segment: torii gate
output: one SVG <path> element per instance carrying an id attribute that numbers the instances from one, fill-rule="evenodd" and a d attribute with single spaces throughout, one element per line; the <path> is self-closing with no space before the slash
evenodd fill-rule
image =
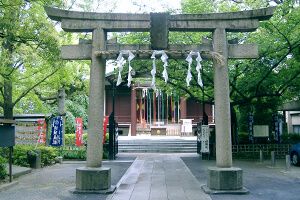
<path id="1" fill-rule="evenodd" d="M 164 50 L 170 58 L 184 58 L 190 50 L 198 50 L 204 56 L 210 52 L 218 53 L 222 58 L 222 63 L 213 58 L 214 77 L 215 118 L 216 126 L 216 167 L 208 168 L 209 174 L 207 185 L 203 188 L 207 192 L 225 191 L 236 192 L 245 192 L 242 181 L 242 169 L 232 167 L 232 154 L 230 120 L 229 82 L 227 60 L 230 59 L 239 59 L 254 58 L 258 57 L 258 47 L 254 44 L 228 44 L 226 36 L 227 32 L 248 32 L 255 31 L 259 26 L 259 21 L 268 20 L 273 14 L 275 8 L 266 8 L 262 9 L 227 13 L 199 14 L 188 14 L 170 15 L 166 13 L 137 14 L 103 13 L 77 12 L 45 7 L 48 16 L 53 20 L 60 21 L 62 29 L 68 32 L 92 32 L 92 43 L 81 43 L 74 45 L 63 46 L 61 52 L 62 59 L 71 60 L 91 60 L 90 75 L 90 84 L 88 130 L 87 157 L 87 166 L 76 170 L 76 191 L 83 191 L 106 192 L 112 190 L 110 179 L 110 169 L 102 167 L 102 156 L 103 148 L 101 143 L 103 135 L 102 129 L 104 108 L 105 70 L 106 59 L 116 58 L 120 50 L 132 50 L 137 57 L 144 58 L 150 58 L 153 50 Z M 107 32 L 126 32 L 124 31 L 141 32 L 150 31 L 151 41 L 151 45 L 131 45 L 109 44 L 106 38 Z M 168 35 L 169 31 L 202 32 L 212 32 L 213 36 L 212 42 L 207 42 L 203 44 L 187 45 L 172 45 L 168 43 Z"/>

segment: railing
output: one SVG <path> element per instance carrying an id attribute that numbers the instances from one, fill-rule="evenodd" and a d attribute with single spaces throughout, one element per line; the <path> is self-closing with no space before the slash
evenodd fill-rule
<path id="1" fill-rule="evenodd" d="M 270 155 L 271 153 L 271 151 L 275 151 L 275 156 L 278 158 L 284 158 L 286 154 L 287 156 L 289 153 L 289 151 L 291 147 L 291 144 L 243 144 L 239 145 L 232 145 L 232 151 L 233 155 L 241 153 L 257 154 L 258 156 L 261 149 L 264 155 Z"/>

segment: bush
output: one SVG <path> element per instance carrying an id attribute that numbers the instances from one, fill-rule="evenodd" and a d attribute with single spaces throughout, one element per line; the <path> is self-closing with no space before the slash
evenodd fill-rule
<path id="1" fill-rule="evenodd" d="M 29 167 L 28 159 L 27 156 L 27 152 L 32 151 L 34 150 L 34 146 L 30 145 L 17 145 L 14 147 L 13 158 L 13 164 L 25 167 Z"/>
<path id="2" fill-rule="evenodd" d="M 65 134 L 65 146 L 75 146 L 76 139 L 76 135 L 74 134 Z M 87 142 L 87 133 L 84 133 L 83 136 L 83 140 L 85 145 Z"/>
<path id="3" fill-rule="evenodd" d="M 58 155 L 58 150 L 56 148 L 44 146 L 39 146 L 37 149 L 41 151 L 41 157 L 42 167 L 45 166 L 51 165 L 55 163 L 55 160 Z"/>
<path id="4" fill-rule="evenodd" d="M 4 158 L 0 156 L 0 180 L 2 180 L 6 178 L 7 174 L 6 168 L 6 164 L 7 162 L 5 158 L 4 160 Z"/>
<path id="5" fill-rule="evenodd" d="M 33 145 L 16 145 L 14 148 L 14 153 L 13 158 L 14 156 L 13 163 L 13 164 L 26 167 L 29 167 L 28 159 L 27 154 L 29 152 L 34 152 L 35 150 L 35 146 Z M 38 146 L 36 150 L 40 151 L 41 153 L 41 161 L 42 166 L 46 166 L 55 163 L 55 159 L 58 155 L 58 150 L 52 147 L 40 146 Z"/>
<path id="6" fill-rule="evenodd" d="M 283 143 L 288 144 L 292 144 L 299 143 L 300 141 L 300 134 L 292 133 L 286 133 L 284 134 L 283 134 L 281 138 L 282 142 Z"/>
<path id="7" fill-rule="evenodd" d="M 63 147 L 61 150 L 61 157 L 62 155 L 64 159 L 68 159 L 85 160 L 86 158 L 86 148 L 84 147 L 77 147 L 73 148 Z"/>

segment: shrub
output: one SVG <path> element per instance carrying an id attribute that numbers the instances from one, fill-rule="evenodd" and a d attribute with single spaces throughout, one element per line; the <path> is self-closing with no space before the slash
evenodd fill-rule
<path id="1" fill-rule="evenodd" d="M 55 163 L 55 159 L 58 155 L 58 150 L 56 148 L 44 146 L 38 146 L 38 150 L 42 151 L 41 152 L 41 158 L 42 166 L 46 166 L 51 165 Z"/>
<path id="2" fill-rule="evenodd" d="M 25 167 L 29 167 L 28 159 L 27 156 L 27 152 L 32 151 L 34 150 L 34 146 L 30 145 L 17 145 L 14 147 L 13 160 L 13 164 Z"/>
<path id="3" fill-rule="evenodd" d="M 63 147 L 61 150 L 61 155 L 62 155 L 64 159 L 72 159 L 85 160 L 86 158 L 86 148 L 84 147 L 77 147 L 73 148 Z"/>
<path id="4" fill-rule="evenodd" d="M 76 139 L 76 135 L 74 134 L 65 134 L 65 146 L 75 146 Z M 86 145 L 87 142 L 87 133 L 84 133 L 83 136 L 83 140 Z"/>
<path id="5" fill-rule="evenodd" d="M 290 144 L 294 144 L 300 142 L 300 134 L 292 133 L 286 133 L 282 135 L 281 140 L 282 138 L 282 143 Z"/>
<path id="6" fill-rule="evenodd" d="M 6 168 L 6 164 L 7 162 L 5 158 L 4 160 L 4 158 L 0 156 L 0 180 L 2 180 L 6 178 L 7 174 Z"/>
<path id="7" fill-rule="evenodd" d="M 29 152 L 34 152 L 35 150 L 35 146 L 33 145 L 16 145 L 14 148 L 14 153 L 13 158 L 14 156 L 13 163 L 16 165 L 27 167 L 29 167 L 28 159 L 27 154 Z M 56 156 L 57 158 L 58 153 L 57 149 L 56 149 L 52 147 L 42 146 L 38 146 L 36 150 L 40 151 L 41 153 L 41 162 L 42 166 L 45 166 L 53 164 L 55 161 Z"/>

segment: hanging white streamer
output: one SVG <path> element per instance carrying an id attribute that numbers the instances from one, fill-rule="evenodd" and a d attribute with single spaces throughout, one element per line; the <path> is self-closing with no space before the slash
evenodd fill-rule
<path id="1" fill-rule="evenodd" d="M 201 71 L 202 67 L 201 63 L 202 59 L 200 54 L 198 51 L 197 54 L 196 62 L 197 62 L 196 70 L 198 73 L 198 77 L 197 81 L 199 86 L 202 87 L 203 87 L 203 83 L 201 77 Z"/>
<path id="2" fill-rule="evenodd" d="M 123 69 L 123 67 L 126 61 L 123 56 L 127 54 L 128 56 L 128 65 L 129 63 L 128 70 L 128 79 L 127 79 L 128 81 L 127 86 L 130 87 L 132 79 L 132 77 L 131 73 L 133 69 L 130 64 L 131 60 L 135 57 L 133 53 L 129 50 L 124 50 L 120 51 L 119 55 L 117 59 L 117 60 L 119 71 L 117 82 L 117 86 L 121 84 L 122 80 L 121 73 Z"/>
<path id="3" fill-rule="evenodd" d="M 199 52 L 191 51 L 187 57 L 186 60 L 188 63 L 188 70 L 187 74 L 186 81 L 188 88 L 190 85 L 190 81 L 192 80 L 191 67 L 193 60 L 192 56 L 195 55 L 197 56 L 196 60 L 197 64 L 196 69 L 198 73 L 198 77 L 197 81 L 200 87 L 203 87 L 203 85 L 201 77 L 201 69 L 202 67 L 200 61 L 201 63 L 202 59 Z"/>
<path id="4" fill-rule="evenodd" d="M 147 88 L 143 88 L 142 91 L 142 97 L 145 98 L 145 96 L 149 95 L 148 94 L 148 89 Z"/>
<path id="5" fill-rule="evenodd" d="M 156 99 L 159 95 L 159 92 L 160 90 L 156 88 L 155 91 L 156 95 Z"/>
<path id="6" fill-rule="evenodd" d="M 167 63 L 168 58 L 167 54 L 162 50 L 159 51 L 155 50 L 152 55 L 151 58 L 152 60 L 153 58 L 153 63 L 152 65 L 153 67 L 151 71 L 152 78 L 152 82 L 151 85 L 154 89 L 155 85 L 155 81 L 156 67 L 156 55 L 161 55 L 161 59 L 164 64 L 163 65 L 164 69 L 162 73 L 162 75 L 164 78 L 165 82 L 169 81 L 168 80 L 168 75 L 167 71 L 168 61 Z"/>

